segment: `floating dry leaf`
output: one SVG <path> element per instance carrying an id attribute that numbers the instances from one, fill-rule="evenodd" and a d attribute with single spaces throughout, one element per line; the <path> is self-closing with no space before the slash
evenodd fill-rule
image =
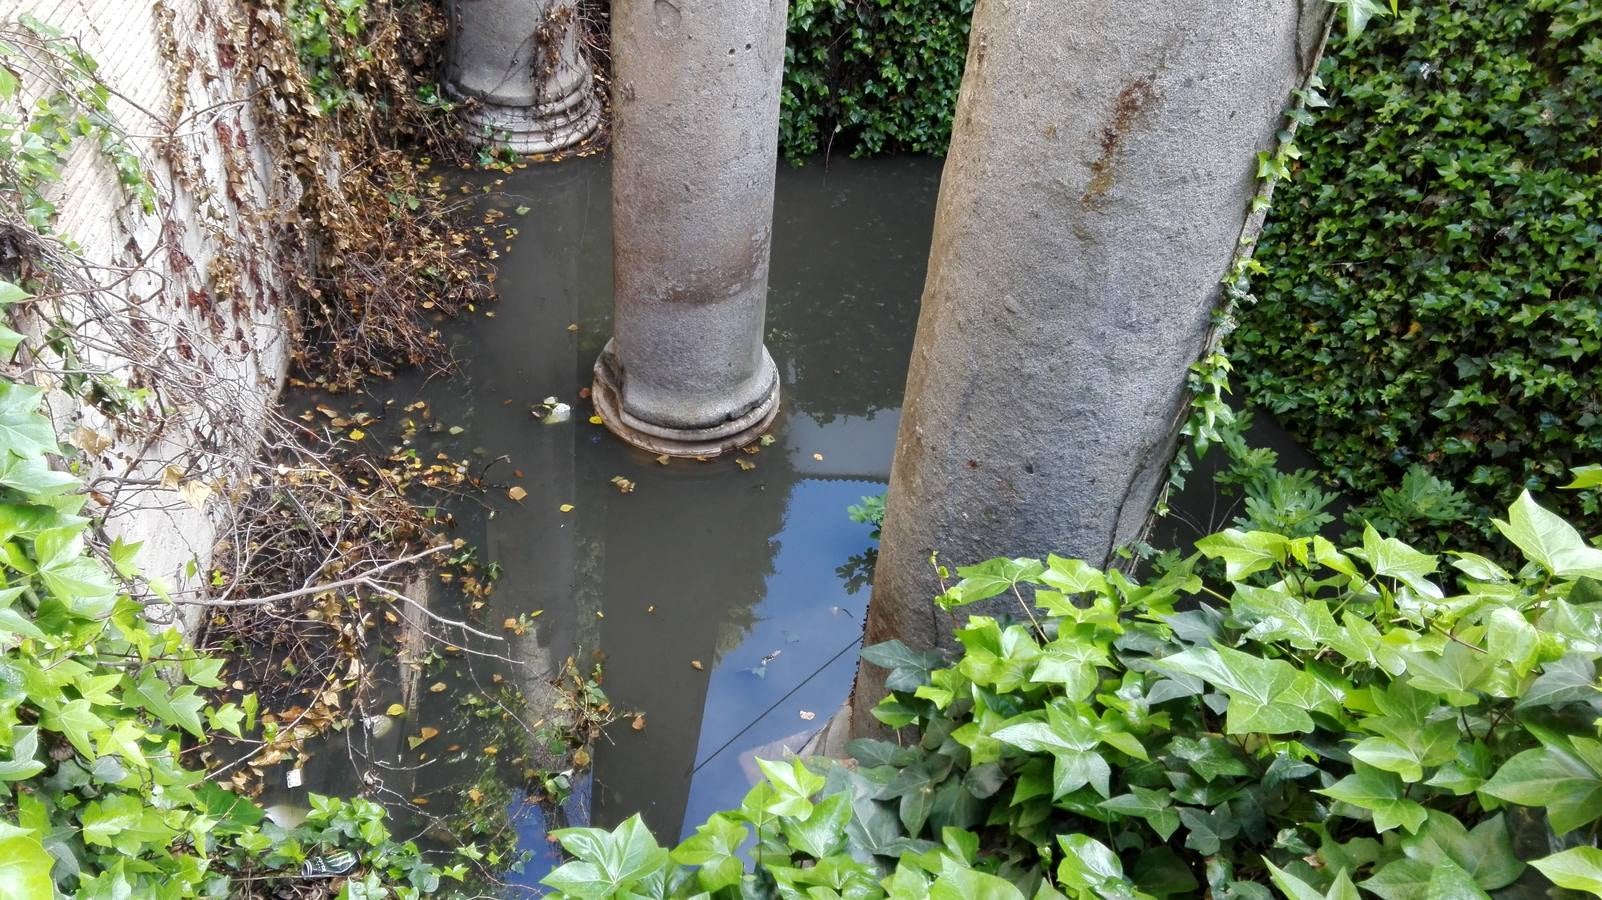
<path id="1" fill-rule="evenodd" d="M 475 804 L 480 803 L 483 797 L 482 791 L 475 787 L 473 788 L 469 788 L 466 793 L 471 802 Z"/>
<path id="2" fill-rule="evenodd" d="M 704 670 L 704 664 L 699 660 L 692 660 L 690 664 L 692 668 L 700 671 Z"/>
<path id="3" fill-rule="evenodd" d="M 643 731 L 645 728 L 645 714 L 637 714 L 634 718 L 631 726 L 634 731 Z"/>
<path id="4" fill-rule="evenodd" d="M 770 446 L 775 442 L 776 438 L 771 434 L 763 434 L 759 440 L 760 444 L 765 447 Z"/>
<path id="5" fill-rule="evenodd" d="M 575 509 L 575 506 L 572 504 L 563 504 L 559 507 L 559 511 L 563 513 L 568 513 Z"/>
<path id="6" fill-rule="evenodd" d="M 591 425 L 602 425 L 603 421 L 602 417 L 598 415 L 591 415 L 588 420 Z"/>
<path id="7" fill-rule="evenodd" d="M 635 487 L 635 483 L 621 475 L 611 477 L 610 482 L 618 488 L 619 492 L 625 494 L 634 491 Z"/>
<path id="8" fill-rule="evenodd" d="M 426 726 L 420 729 L 419 734 L 408 738 L 408 744 L 410 748 L 414 749 L 439 734 L 438 729 L 430 726 Z"/>
<path id="9" fill-rule="evenodd" d="M 392 703 L 386 710 L 386 714 L 393 717 L 403 715 L 406 710 L 404 705 L 400 703 Z"/>
<path id="10" fill-rule="evenodd" d="M 512 486 L 507 492 L 508 497 L 515 501 L 521 501 L 526 498 L 527 492 L 522 486 Z"/>
<path id="11" fill-rule="evenodd" d="M 447 685 L 443 682 L 436 682 L 429 687 L 429 691 L 435 693 L 443 692 L 447 689 Z"/>
<path id="12" fill-rule="evenodd" d="M 656 457 L 656 462 L 661 465 L 668 465 L 670 461 L 670 456 L 663 454 Z"/>
<path id="13" fill-rule="evenodd" d="M 350 439 L 354 441 L 360 441 L 365 438 L 366 434 L 361 428 L 351 429 L 349 433 Z"/>
<path id="14" fill-rule="evenodd" d="M 590 754 L 584 748 L 580 748 L 574 751 L 571 760 L 575 767 L 582 768 L 588 765 L 591 760 Z"/>
<path id="15" fill-rule="evenodd" d="M 741 470 L 746 471 L 750 471 L 756 469 L 756 464 L 743 459 L 736 459 L 735 461 Z"/>

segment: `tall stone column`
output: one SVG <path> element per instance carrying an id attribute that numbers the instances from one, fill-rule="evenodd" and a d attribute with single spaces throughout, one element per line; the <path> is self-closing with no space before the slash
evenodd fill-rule
<path id="1" fill-rule="evenodd" d="M 916 649 L 948 644 L 955 619 L 937 613 L 930 601 L 941 590 L 929 554 L 952 568 L 998 556 L 1064 554 L 1102 563 L 1116 545 L 1137 536 L 1162 484 L 1186 406 L 1186 373 L 1203 349 L 1224 276 L 1243 234 L 1255 183 L 1256 151 L 1271 149 L 1291 94 L 1317 59 L 1328 4 L 1320 0 L 1166 0 L 1158 3 L 1087 0 L 978 0 L 938 203 L 930 259 L 893 465 L 865 644 L 898 638 Z M 854 690 L 852 731 L 875 731 L 869 711 L 884 694 L 884 672 L 864 662 Z M 1023 616 L 1010 595 L 959 612 Z"/>
<path id="2" fill-rule="evenodd" d="M 612 8 L 613 114 L 614 335 L 595 365 L 594 403 L 608 427 L 625 440 L 660 454 L 713 455 L 750 441 L 770 424 L 778 409 L 779 374 L 763 343 L 787 0 L 629 0 Z"/>
<path id="3" fill-rule="evenodd" d="M 545 153 L 567 148 L 589 136 L 600 122 L 601 108 L 595 92 L 592 68 L 578 46 L 580 27 L 575 0 L 447 0 L 449 25 L 445 87 L 454 98 L 480 101 L 461 114 L 470 139 L 521 153 Z"/>

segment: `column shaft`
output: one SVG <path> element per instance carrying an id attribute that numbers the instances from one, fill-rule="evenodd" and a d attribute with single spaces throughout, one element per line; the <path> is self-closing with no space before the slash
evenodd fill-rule
<path id="1" fill-rule="evenodd" d="M 763 343 L 786 15 L 786 0 L 650 0 L 613 4 L 612 25 L 614 70 L 613 217 L 616 316 L 613 339 L 597 364 L 597 401 L 609 426 L 627 440 L 657 451 L 687 455 L 715 453 L 750 440 L 767 425 L 777 410 L 778 376 Z"/>

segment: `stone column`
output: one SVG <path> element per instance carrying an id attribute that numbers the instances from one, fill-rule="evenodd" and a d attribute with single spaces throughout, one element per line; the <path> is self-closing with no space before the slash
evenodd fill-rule
<path id="1" fill-rule="evenodd" d="M 779 374 L 763 343 L 787 0 L 632 0 L 612 6 L 613 134 L 614 336 L 597 360 L 594 400 L 607 426 L 625 440 L 655 452 L 686 456 L 715 455 L 756 438 L 778 410 Z"/>
<path id="2" fill-rule="evenodd" d="M 951 568 L 995 557 L 1068 555 L 1102 564 L 1116 545 L 1137 537 L 1164 479 L 1186 406 L 1186 371 L 1203 350 L 1224 276 L 1237 250 L 1255 188 L 1256 152 L 1272 148 L 1291 94 L 1317 59 L 1328 5 L 1320 0 L 1175 0 L 1107 3 L 1096 0 L 978 0 L 937 208 L 931 254 L 888 491 L 887 512 L 867 622 L 866 645 L 896 638 L 917 649 L 951 644 L 951 628 L 967 613 L 1023 615 L 1010 595 L 944 616 L 930 602 L 940 589 L 929 553 Z M 853 732 L 875 731 L 869 711 L 884 694 L 884 672 L 864 662 L 853 693 Z"/>
<path id="3" fill-rule="evenodd" d="M 470 140 L 523 153 L 551 152 L 573 146 L 591 134 L 600 121 L 601 107 L 594 89 L 592 68 L 578 46 L 580 27 L 575 0 L 447 0 L 449 26 L 445 89 L 456 99 L 479 101 L 461 113 Z"/>

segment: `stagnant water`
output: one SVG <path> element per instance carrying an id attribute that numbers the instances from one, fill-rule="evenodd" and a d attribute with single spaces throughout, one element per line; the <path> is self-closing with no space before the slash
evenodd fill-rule
<path id="1" fill-rule="evenodd" d="M 600 651 L 606 693 L 616 708 L 644 715 L 643 730 L 624 717 L 594 747 L 593 780 L 579 783 L 566 817 L 610 826 L 638 810 L 662 840 L 671 841 L 719 808 L 737 804 L 756 777 L 752 754 L 781 755 L 823 725 L 849 691 L 866 602 L 868 528 L 848 521 L 846 507 L 884 489 L 927 257 L 940 162 L 926 159 L 844 160 L 780 169 L 776 199 L 767 343 L 783 377 L 783 413 L 759 453 L 663 465 L 588 421 L 591 410 L 578 396 L 610 331 L 612 291 L 608 167 L 602 158 L 521 169 L 477 196 L 480 206 L 502 210 L 518 232 L 498 260 L 499 304 L 443 326 L 460 369 L 446 379 L 412 375 L 372 386 L 369 398 L 340 407 L 383 414 L 367 441 L 376 453 L 398 447 L 406 419 L 420 426 L 411 443 L 423 460 L 471 457 L 496 486 L 485 495 L 443 501 L 458 536 L 502 569 L 497 589 L 473 618 L 507 640 L 478 646 L 517 661 L 451 658 L 428 668 L 416 708 L 387 742 L 392 768 L 375 770 L 393 792 L 430 799 L 431 810 L 461 802 L 461 788 L 488 769 L 495 735 L 462 715 L 500 676 L 539 700 L 550 696 L 540 686 L 572 654 L 587 671 Z M 552 861 L 540 811 L 522 806 L 514 793 L 506 803 L 537 860 L 511 882 L 532 886 Z M 351 768 L 341 760 L 307 776 L 310 789 L 349 793 Z M 528 410 L 549 395 L 574 406 L 566 424 L 542 425 Z M 426 725 L 443 732 L 411 751 L 398 739 Z M 463 598 L 446 593 L 437 610 L 453 618 L 464 614 Z M 520 637 L 499 623 L 539 611 Z"/>

